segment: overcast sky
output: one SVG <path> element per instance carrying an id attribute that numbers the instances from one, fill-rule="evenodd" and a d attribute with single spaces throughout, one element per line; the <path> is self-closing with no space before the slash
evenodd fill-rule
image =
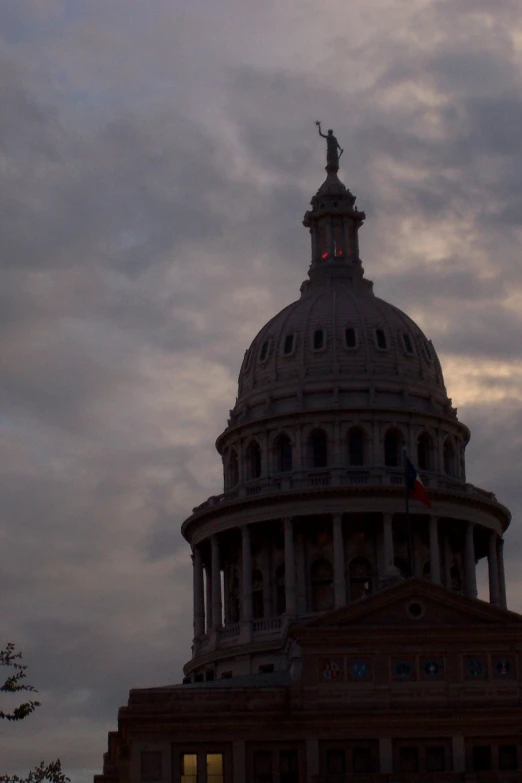
<path id="1" fill-rule="evenodd" d="M 369 216 L 360 234 L 363 263 L 378 295 L 407 311 L 432 338 L 442 360 L 448 391 L 472 435 L 467 458 L 468 480 L 494 492 L 514 513 L 506 554 L 510 607 L 522 611 L 522 534 L 520 530 L 522 454 L 522 25 L 519 0 L 122 0 L 0 0 L 0 352 L 1 636 L 22 648 L 43 705 L 25 724 L 0 726 L 0 772 L 22 772 L 42 759 L 60 758 L 74 783 L 86 783 L 101 767 L 107 739 L 130 687 L 178 683 L 191 641 L 191 564 L 178 529 L 193 507 L 221 488 L 221 465 L 213 446 L 235 401 L 237 374 L 244 351 L 260 326 L 297 295 L 309 263 L 308 233 L 300 224 L 310 198 L 324 177 L 324 143 L 316 137 L 315 119 L 333 127 L 345 151 L 341 175 Z"/>

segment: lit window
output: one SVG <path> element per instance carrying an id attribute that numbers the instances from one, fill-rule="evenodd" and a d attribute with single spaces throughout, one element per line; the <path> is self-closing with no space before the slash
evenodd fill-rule
<path id="1" fill-rule="evenodd" d="M 260 355 L 260 360 L 261 362 L 265 361 L 268 355 L 269 345 L 269 341 L 265 341 L 262 345 Z"/>
<path id="2" fill-rule="evenodd" d="M 288 355 L 292 353 L 294 345 L 294 334 L 290 334 L 285 337 L 284 344 L 284 348 L 283 350 L 285 355 Z"/>
<path id="3" fill-rule="evenodd" d="M 314 330 L 313 341 L 313 350 L 319 350 L 323 349 L 324 345 L 324 330 L 320 329 Z"/>
<path id="4" fill-rule="evenodd" d="M 161 751 L 142 751 L 140 761 L 140 781 L 160 781 L 162 778 L 162 756 Z"/>
<path id="5" fill-rule="evenodd" d="M 415 352 L 414 351 L 412 340 L 411 337 L 409 333 L 404 333 L 402 336 L 405 352 L 411 355 Z"/>
<path id="6" fill-rule="evenodd" d="M 387 342 L 386 335 L 383 329 L 376 329 L 375 333 L 376 343 L 377 347 L 381 350 L 387 350 Z"/>
<path id="7" fill-rule="evenodd" d="M 223 771 L 223 755 L 220 753 L 210 753 L 206 755 L 206 769 L 207 773 L 206 778 L 207 783 L 223 783 L 224 778 Z"/>
<path id="8" fill-rule="evenodd" d="M 357 347 L 357 339 L 356 330 L 350 326 L 345 329 L 345 346 L 352 349 Z"/>
<path id="9" fill-rule="evenodd" d="M 197 783 L 197 754 L 183 754 L 180 759 L 181 763 L 181 783 Z"/>

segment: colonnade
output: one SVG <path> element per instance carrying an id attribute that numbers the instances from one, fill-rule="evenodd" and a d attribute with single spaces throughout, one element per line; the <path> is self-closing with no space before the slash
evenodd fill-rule
<path id="1" fill-rule="evenodd" d="M 210 536 L 210 557 L 204 565 L 201 544 L 193 547 L 194 638 L 200 638 L 206 631 L 219 629 L 222 625 L 222 591 L 220 555 L 218 533 Z M 451 586 L 451 564 L 453 556 L 447 536 L 441 541 L 438 516 L 430 515 L 429 520 L 429 551 L 430 579 L 436 584 Z M 506 609 L 506 594 L 503 553 L 503 540 L 495 531 L 488 531 L 488 552 L 487 550 L 490 604 Z M 285 615 L 297 616 L 296 554 L 293 518 L 287 517 L 282 520 L 284 535 L 285 596 Z M 346 604 L 346 579 L 345 546 L 341 513 L 333 513 L 332 518 L 333 565 L 333 592 L 335 609 Z M 253 619 L 252 562 L 250 525 L 242 525 L 241 529 L 241 622 L 250 624 Z M 378 551 L 378 565 L 379 585 L 384 586 L 401 577 L 395 563 L 395 548 L 393 530 L 393 514 L 385 513 L 382 517 L 382 551 Z M 466 522 L 462 554 L 463 576 L 463 592 L 467 597 L 477 598 L 477 589 L 474 523 Z M 414 575 L 421 576 L 417 571 L 414 567 Z"/>

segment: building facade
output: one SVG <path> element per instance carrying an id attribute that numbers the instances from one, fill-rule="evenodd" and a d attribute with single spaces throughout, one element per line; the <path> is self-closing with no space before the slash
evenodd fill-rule
<path id="1" fill-rule="evenodd" d="M 224 492 L 199 505 L 181 527 L 193 559 L 193 647 L 182 684 L 131 691 L 127 707 L 120 708 L 118 731 L 111 734 L 99 783 L 374 783 L 522 780 L 522 740 L 520 672 L 522 665 L 522 617 L 507 610 L 502 546 L 511 515 L 492 493 L 466 483 L 465 450 L 470 435 L 447 396 L 440 363 L 432 343 L 404 312 L 376 297 L 360 263 L 358 233 L 366 217 L 338 176 L 338 144 L 329 131 L 326 176 L 303 220 L 311 235 L 311 265 L 299 298 L 266 323 L 246 352 L 240 372 L 237 399 L 226 428 L 216 442 L 224 467 Z M 404 454 L 416 464 L 431 500 L 431 509 L 412 499 L 406 512 Z M 490 602 L 477 600 L 476 563 L 487 558 Z"/>

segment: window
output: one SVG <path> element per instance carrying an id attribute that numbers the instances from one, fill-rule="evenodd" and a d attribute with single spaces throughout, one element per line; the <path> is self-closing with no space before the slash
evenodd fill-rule
<path id="1" fill-rule="evenodd" d="M 311 466 L 314 468 L 322 468 L 327 467 L 328 461 L 327 436 L 323 430 L 314 430 L 310 436 Z"/>
<path id="2" fill-rule="evenodd" d="M 292 354 L 294 346 L 294 335 L 292 334 L 287 334 L 284 341 L 283 351 L 284 355 L 288 355 Z"/>
<path id="3" fill-rule="evenodd" d="M 445 771 L 445 748 L 441 746 L 426 747 L 426 771 L 431 772 L 441 772 Z"/>
<path id="4" fill-rule="evenodd" d="M 181 766 L 181 783 L 197 783 L 197 754 L 182 754 L 180 758 Z"/>
<path id="5" fill-rule="evenodd" d="M 349 464 L 352 466 L 361 466 L 365 463 L 364 444 L 364 432 L 359 428 L 354 428 L 349 431 L 348 440 L 348 448 Z"/>
<path id="6" fill-rule="evenodd" d="M 280 750 L 280 783 L 299 783 L 298 754 L 296 750 Z"/>
<path id="7" fill-rule="evenodd" d="M 260 619 L 264 617 L 263 583 L 263 573 L 258 569 L 253 571 L 252 580 L 252 601 L 253 615 L 254 619 Z"/>
<path id="8" fill-rule="evenodd" d="M 417 747 L 409 746 L 399 748 L 399 772 L 419 772 L 419 750 Z"/>
<path id="9" fill-rule="evenodd" d="M 388 430 L 385 436 L 384 447 L 384 451 L 385 465 L 389 467 L 399 467 L 401 463 L 401 457 L 402 435 L 396 430 Z"/>
<path id="10" fill-rule="evenodd" d="M 261 476 L 261 468 L 262 464 L 261 455 L 261 450 L 259 445 L 256 441 L 252 441 L 247 448 L 246 457 L 247 476 L 250 480 L 258 478 Z"/>
<path id="11" fill-rule="evenodd" d="M 263 362 L 267 359 L 269 350 L 269 341 L 267 340 L 265 341 L 264 341 L 261 348 L 260 357 L 260 361 Z"/>
<path id="12" fill-rule="evenodd" d="M 409 333 L 403 333 L 402 337 L 404 349 L 407 354 L 412 355 L 414 354 L 413 342 Z"/>
<path id="13" fill-rule="evenodd" d="M 323 329 L 315 329 L 313 336 L 313 350 L 318 351 L 323 349 L 325 344 L 325 334 Z"/>
<path id="14" fill-rule="evenodd" d="M 378 349 L 383 350 L 387 350 L 387 340 L 385 331 L 382 329 L 376 329 L 375 333 L 376 345 Z"/>
<path id="15" fill-rule="evenodd" d="M 272 753 L 268 750 L 258 750 L 254 752 L 253 759 L 254 783 L 272 783 L 273 779 L 272 766 Z"/>
<path id="16" fill-rule="evenodd" d="M 162 755 L 161 751 L 142 751 L 140 761 L 140 781 L 160 781 L 162 778 Z M 192 781 L 187 781 L 187 783 L 192 783 Z"/>
<path id="17" fill-rule="evenodd" d="M 478 772 L 491 770 L 492 766 L 492 757 L 491 746 L 482 745 L 484 746 L 477 746 L 473 747 L 473 770 Z"/>
<path id="18" fill-rule="evenodd" d="M 345 344 L 346 348 L 353 349 L 357 347 L 357 336 L 355 328 L 351 327 L 347 327 L 345 330 Z"/>
<path id="19" fill-rule="evenodd" d="M 277 614 L 280 615 L 284 614 L 286 610 L 286 600 L 285 577 L 285 567 L 282 563 L 276 570 L 276 604 Z"/>
<path id="20" fill-rule="evenodd" d="M 432 454 L 432 438 L 426 433 L 422 433 L 418 439 L 417 444 L 417 465 L 422 470 L 431 470 Z"/>
<path id="21" fill-rule="evenodd" d="M 370 562 L 363 558 L 356 558 L 351 561 L 349 568 L 350 596 L 350 600 L 357 600 L 372 592 L 372 570 Z"/>
<path id="22" fill-rule="evenodd" d="M 277 472 L 290 472 L 293 466 L 292 449 L 292 444 L 290 439 L 286 434 L 282 434 L 276 439 L 274 448 L 275 452 L 275 467 Z"/>
<path id="23" fill-rule="evenodd" d="M 215 677 L 214 672 L 213 670 L 207 670 L 205 673 L 205 680 L 208 681 L 213 681 Z"/>
<path id="24" fill-rule="evenodd" d="M 223 766 L 223 755 L 220 753 L 208 753 L 206 756 L 206 783 L 223 783 L 224 779 Z"/>
<path id="25" fill-rule="evenodd" d="M 331 564 L 325 558 L 315 562 L 312 567 L 311 572 L 312 612 L 325 611 L 333 608 L 334 603 L 333 592 L 333 572 Z"/>
<path id="26" fill-rule="evenodd" d="M 327 753 L 326 759 L 327 773 L 334 775 L 344 775 L 346 772 L 346 764 L 345 751 L 342 749 L 329 749 Z"/>
<path id="27" fill-rule="evenodd" d="M 355 747 L 353 750 L 353 770 L 354 774 L 369 773 L 373 771 L 372 750 L 367 747 Z"/>
<path id="28" fill-rule="evenodd" d="M 499 769 L 503 771 L 512 771 L 518 769 L 517 749 L 517 745 L 502 745 L 498 747 Z"/>
<path id="29" fill-rule="evenodd" d="M 402 578 L 407 578 L 411 577 L 411 568 L 409 564 L 405 559 L 398 557 L 394 558 L 394 566 L 398 569 L 400 574 Z"/>
<path id="30" fill-rule="evenodd" d="M 231 671 L 226 671 L 221 673 L 221 679 L 231 679 L 233 676 L 233 672 Z"/>
<path id="31" fill-rule="evenodd" d="M 258 666 L 258 673 L 260 674 L 273 673 L 274 671 L 274 664 L 263 664 Z"/>

